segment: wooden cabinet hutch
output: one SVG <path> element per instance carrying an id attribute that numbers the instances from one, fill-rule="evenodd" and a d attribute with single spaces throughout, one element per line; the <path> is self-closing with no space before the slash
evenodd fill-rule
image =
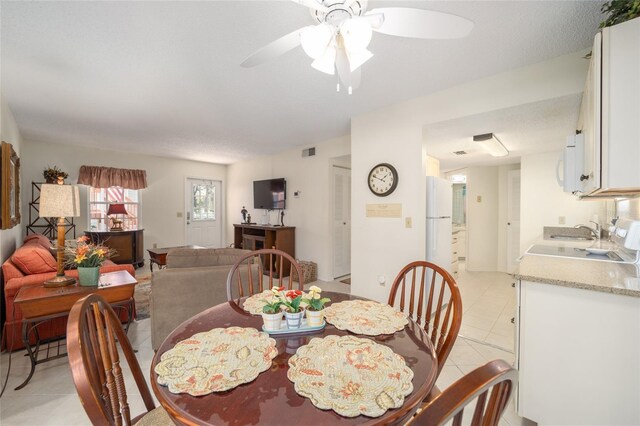
<path id="1" fill-rule="evenodd" d="M 141 268 L 144 264 L 144 253 L 143 228 L 136 230 L 114 231 L 85 231 L 85 235 L 89 237 L 92 242 L 102 244 L 117 251 L 117 254 L 111 260 L 117 264 L 131 264 Z"/>
<path id="2" fill-rule="evenodd" d="M 265 248 L 275 248 L 287 253 L 295 259 L 295 227 L 287 226 L 278 226 L 239 224 L 234 224 L 234 247 L 250 250 L 257 250 Z M 289 265 L 288 262 L 283 265 L 287 277 L 289 269 Z"/>

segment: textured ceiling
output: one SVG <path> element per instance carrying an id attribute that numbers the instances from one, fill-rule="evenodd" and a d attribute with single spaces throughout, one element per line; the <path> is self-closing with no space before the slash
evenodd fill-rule
<path id="1" fill-rule="evenodd" d="M 564 146 L 567 136 L 574 133 L 578 119 L 579 105 L 583 95 L 578 94 L 519 106 L 433 124 L 425 128 L 423 134 L 428 154 L 439 159 L 442 171 L 447 171 L 473 165 L 494 165 L 520 162 L 521 156 L 538 152 L 559 150 Z M 510 152 L 507 157 L 492 157 L 476 142 L 472 141 L 473 136 L 492 132 Z M 456 155 L 452 152 L 461 150 L 466 151 L 467 155 Z"/>
<path id="2" fill-rule="evenodd" d="M 132 2 L 1 2 L 1 88 L 25 139 L 82 145 L 224 163 L 278 152 L 294 146 L 310 144 L 349 133 L 350 117 L 390 104 L 434 92 L 509 69 L 527 65 L 588 47 L 600 21 L 600 2 L 580 1 L 470 1 L 448 2 L 371 0 L 369 7 L 406 6 L 449 12 L 472 19 L 476 26 L 469 37 L 459 40 L 414 40 L 375 34 L 370 47 L 376 56 L 363 66 L 362 86 L 351 96 L 335 91 L 336 78 L 315 71 L 300 48 L 257 68 L 245 69 L 238 65 L 246 56 L 271 41 L 295 29 L 312 23 L 307 9 L 290 1 Z"/>

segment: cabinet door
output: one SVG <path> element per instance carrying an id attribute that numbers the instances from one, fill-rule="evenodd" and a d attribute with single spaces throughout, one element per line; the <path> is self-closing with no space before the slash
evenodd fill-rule
<path id="1" fill-rule="evenodd" d="M 605 29 L 602 33 L 602 183 L 601 188 L 609 190 L 622 189 L 632 189 L 637 193 L 640 186 L 640 170 L 638 166 L 640 157 L 640 17 Z"/>
<path id="2" fill-rule="evenodd" d="M 587 76 L 580 113 L 578 128 L 584 135 L 584 164 L 581 179 L 583 193 L 588 194 L 600 188 L 601 184 L 600 170 L 601 166 L 601 54 L 601 33 L 597 33 L 592 50 L 592 56 Z"/>
<path id="3" fill-rule="evenodd" d="M 640 362 L 640 298 L 636 297 L 532 282 L 520 281 L 517 357 L 517 366 L 519 370 L 518 401 L 518 414 L 540 424 L 553 425 L 640 425 Z"/>

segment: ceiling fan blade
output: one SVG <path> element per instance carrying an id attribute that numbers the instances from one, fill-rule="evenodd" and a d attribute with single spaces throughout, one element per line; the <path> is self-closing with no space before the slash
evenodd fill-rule
<path id="1" fill-rule="evenodd" d="M 327 7 L 315 0 L 291 0 L 299 4 L 310 8 L 316 10 L 323 12 L 328 12 L 329 8 Z"/>
<path id="2" fill-rule="evenodd" d="M 344 86 L 348 88 L 355 89 L 360 86 L 361 74 L 361 70 L 362 69 L 358 68 L 352 72 L 350 68 L 349 60 L 346 52 L 344 48 L 337 49 L 336 62 L 336 67 L 340 80 Z"/>
<path id="3" fill-rule="evenodd" d="M 292 32 L 268 44 L 252 54 L 240 64 L 243 67 L 248 68 L 256 66 L 273 59 L 297 47 L 301 44 L 300 33 L 307 27 L 303 27 Z"/>
<path id="4" fill-rule="evenodd" d="M 404 37 L 435 39 L 448 39 L 461 38 L 467 36 L 474 26 L 473 22 L 465 18 L 446 13 L 413 8 L 409 8 L 389 7 L 391 8 L 379 8 L 370 10 L 366 15 L 380 14 L 384 14 L 384 20 L 378 28 L 374 27 L 375 31 L 385 34 Z"/>

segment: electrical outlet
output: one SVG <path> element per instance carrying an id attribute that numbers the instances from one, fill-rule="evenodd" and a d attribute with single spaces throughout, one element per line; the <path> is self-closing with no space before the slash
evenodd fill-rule
<path id="1" fill-rule="evenodd" d="M 482 196 L 478 195 L 476 198 L 477 203 L 481 203 L 482 201 Z"/>
<path id="2" fill-rule="evenodd" d="M 157 247 L 157 243 L 153 243 L 153 248 L 156 249 Z"/>
<path id="3" fill-rule="evenodd" d="M 566 217 L 564 216 L 559 216 L 558 221 L 559 224 L 562 225 L 566 224 Z"/>
<path id="4" fill-rule="evenodd" d="M 405 220 L 405 228 L 412 228 L 412 218 L 410 217 L 406 217 Z"/>

